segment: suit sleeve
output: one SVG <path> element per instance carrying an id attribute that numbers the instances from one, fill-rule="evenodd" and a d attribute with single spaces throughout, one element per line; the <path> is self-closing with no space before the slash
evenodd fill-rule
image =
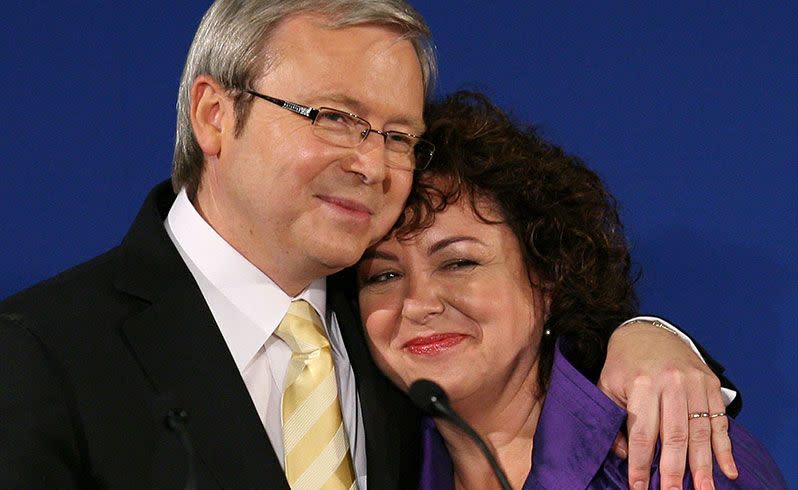
<path id="1" fill-rule="evenodd" d="M 725 369 L 719 362 L 709 355 L 705 348 L 704 348 L 691 337 L 691 339 L 710 368 L 720 380 L 722 387 L 727 388 L 736 392 L 736 396 L 726 408 L 727 414 L 735 418 L 740 412 L 742 408 L 742 395 L 740 391 L 735 385 L 724 373 Z"/>
<path id="2" fill-rule="evenodd" d="M 55 364 L 40 340 L 23 325 L 19 316 L 5 313 L 0 316 L 0 414 L 0 488 L 50 489 L 54 488 L 67 489 L 80 487 L 79 454 L 75 428 L 70 412 L 64 381 L 58 376 Z"/>

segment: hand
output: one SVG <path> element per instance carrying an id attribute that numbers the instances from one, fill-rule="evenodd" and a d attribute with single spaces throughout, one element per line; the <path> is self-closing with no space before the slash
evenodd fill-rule
<path id="1" fill-rule="evenodd" d="M 597 386 L 619 405 L 627 410 L 629 488 L 648 488 L 650 470 L 657 439 L 661 439 L 660 474 L 662 488 L 682 488 L 686 455 L 696 489 L 714 489 L 712 473 L 712 451 L 724 475 L 731 479 L 737 478 L 737 470 L 732 456 L 726 417 L 688 419 L 688 413 L 699 412 L 719 413 L 726 410 L 720 391 L 720 381 L 683 340 L 665 329 L 639 322 L 617 328 L 610 339 L 607 357 Z M 627 444 L 620 433 L 613 448 L 620 457 L 625 457 Z"/>

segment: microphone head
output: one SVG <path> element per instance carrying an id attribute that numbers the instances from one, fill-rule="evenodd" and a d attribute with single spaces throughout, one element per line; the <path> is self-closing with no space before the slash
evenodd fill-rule
<path id="1" fill-rule="evenodd" d="M 408 395 L 416 406 L 430 415 L 437 415 L 441 412 L 437 404 L 443 404 L 443 406 L 448 406 L 448 398 L 445 392 L 439 385 L 432 381 L 424 379 L 419 379 L 412 383 L 408 391 Z"/>

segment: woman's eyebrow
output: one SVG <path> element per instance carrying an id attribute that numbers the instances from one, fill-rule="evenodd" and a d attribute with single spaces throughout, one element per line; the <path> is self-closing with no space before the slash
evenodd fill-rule
<path id="1" fill-rule="evenodd" d="M 473 236 L 461 235 L 457 235 L 442 239 L 431 244 L 427 250 L 427 254 L 431 255 L 453 244 L 460 242 L 471 242 L 483 245 L 485 244 L 482 241 Z"/>

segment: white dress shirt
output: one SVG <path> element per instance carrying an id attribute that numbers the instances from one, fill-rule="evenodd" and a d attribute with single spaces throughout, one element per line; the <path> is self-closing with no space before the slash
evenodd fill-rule
<path id="1" fill-rule="evenodd" d="M 294 299 L 304 299 L 316 309 L 324 324 L 332 349 L 343 420 L 347 433 L 359 489 L 366 489 L 366 452 L 364 430 L 354 376 L 334 312 L 326 312 L 326 280 L 322 278 L 314 282 L 297 297 L 287 296 L 273 281 L 227 243 L 198 213 L 183 190 L 178 194 L 165 222 L 166 231 L 195 279 L 224 338 L 242 377 L 281 465 L 285 468 L 285 459 L 281 420 L 281 408 L 285 374 L 293 352 L 274 332 Z"/>

